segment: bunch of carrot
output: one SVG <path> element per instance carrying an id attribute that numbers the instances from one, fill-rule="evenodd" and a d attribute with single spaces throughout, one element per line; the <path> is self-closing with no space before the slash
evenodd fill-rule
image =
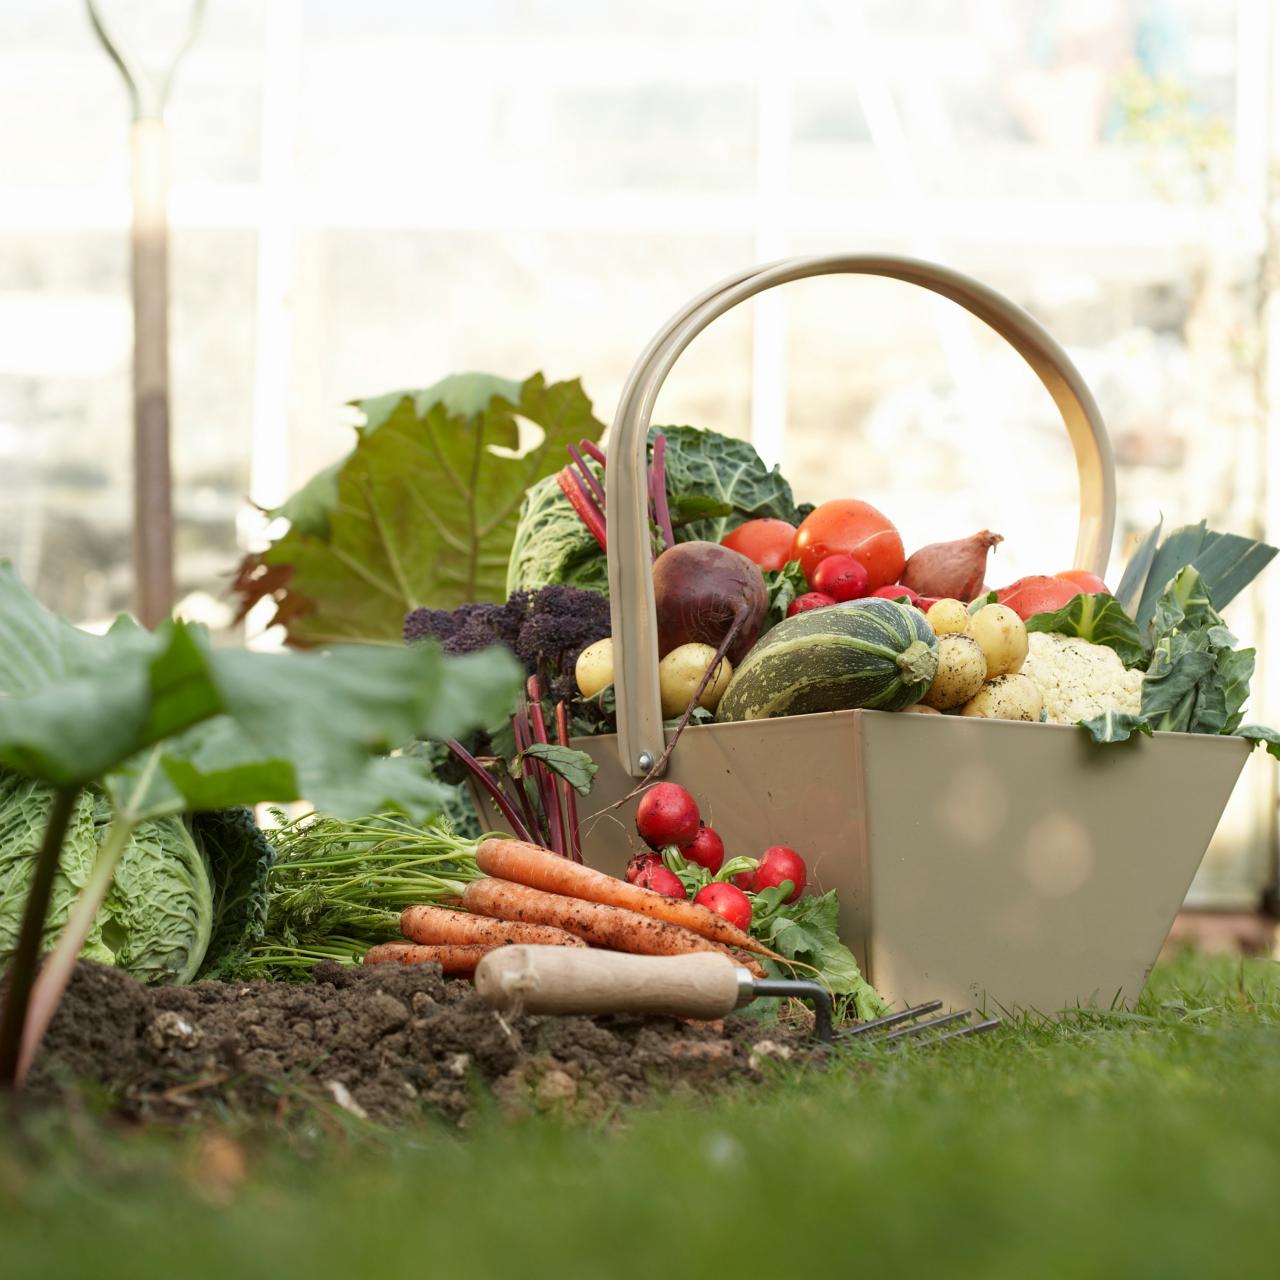
<path id="1" fill-rule="evenodd" d="M 364 956 L 365 964 L 438 962 L 447 974 L 471 976 L 482 956 L 502 945 L 522 943 L 579 947 L 586 945 L 640 954 L 673 955 L 707 950 L 726 952 L 760 978 L 765 972 L 749 952 L 777 960 L 782 958 L 719 915 L 692 902 L 670 898 L 580 864 L 550 850 L 522 841 L 493 837 L 480 842 L 474 858 L 483 877 L 466 884 L 461 897 L 461 909 L 412 904 L 401 913 L 400 928 L 407 941 L 376 944 Z"/>

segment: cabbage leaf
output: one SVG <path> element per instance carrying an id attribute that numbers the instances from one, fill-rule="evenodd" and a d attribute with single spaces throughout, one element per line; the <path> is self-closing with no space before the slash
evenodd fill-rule
<path id="1" fill-rule="evenodd" d="M 660 432 L 666 437 L 666 486 L 676 542 L 699 540 L 720 541 L 727 532 L 750 519 L 771 517 L 797 524 L 806 512 L 795 504 L 791 488 L 777 468 L 767 468 L 749 442 L 688 425 L 651 427 L 648 447 Z M 569 585 L 608 594 L 607 558 L 559 488 L 554 476 L 548 476 L 530 489 L 522 505 L 511 552 L 506 585 L 509 593 L 555 584 Z M 599 479 L 604 468 L 588 463 Z"/>

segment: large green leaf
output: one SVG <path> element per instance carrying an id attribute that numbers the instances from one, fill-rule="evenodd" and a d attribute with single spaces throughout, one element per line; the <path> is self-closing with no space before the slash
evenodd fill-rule
<path id="1" fill-rule="evenodd" d="M 1147 537 L 1126 571 L 1117 594 L 1143 630 L 1151 622 L 1159 599 L 1172 579 L 1185 567 L 1192 566 L 1198 570 L 1217 609 L 1224 609 L 1277 555 L 1277 548 L 1252 538 L 1209 530 L 1204 520 L 1197 524 L 1184 526 L 1171 532 L 1153 553 L 1151 547 L 1159 528 Z M 1149 557 L 1150 563 L 1144 575 L 1140 570 Z"/>
<path id="2" fill-rule="evenodd" d="M 1280 761 L 1280 733 L 1274 729 L 1266 726 L 1255 724 L 1243 725 L 1235 730 L 1235 734 L 1249 741 L 1255 748 L 1260 745 L 1276 759 Z"/>
<path id="3" fill-rule="evenodd" d="M 1127 667 L 1140 664 L 1147 655 L 1137 626 L 1114 597 L 1104 594 L 1079 594 L 1059 610 L 1033 615 L 1026 623 L 1026 631 L 1057 633 L 1080 638 L 1092 643 L 1112 648 Z"/>
<path id="4" fill-rule="evenodd" d="M 449 376 L 424 390 L 402 390 L 351 402 L 362 414 L 365 421 L 356 429 L 365 433 L 374 431 L 390 417 L 405 398 L 412 400 L 419 416 L 424 416 L 429 408 L 438 401 L 453 415 L 471 416 L 482 413 L 495 394 L 516 404 L 520 396 L 520 383 L 479 372 Z M 270 514 L 287 518 L 293 531 L 327 539 L 329 535 L 329 518 L 339 504 L 338 478 L 348 459 L 344 458 L 320 471 Z"/>
<path id="5" fill-rule="evenodd" d="M 119 806 L 132 814 L 303 799 L 336 812 L 370 812 L 389 804 L 418 811 L 433 804 L 439 789 L 417 759 L 384 760 L 385 753 L 420 736 L 460 737 L 511 712 L 524 675 L 514 657 L 502 649 L 447 659 L 435 645 L 388 648 L 351 646 L 320 653 L 258 653 L 212 646 L 201 629 L 168 622 L 152 634 L 132 624 L 119 624 L 104 636 L 87 635 L 46 610 L 26 591 L 8 566 L 0 566 L 0 763 L 56 786 L 79 785 L 104 777 Z"/>
<path id="6" fill-rule="evenodd" d="M 470 374 L 480 381 L 447 388 L 443 398 L 409 393 L 365 403 L 370 422 L 337 477 L 338 505 L 330 512 L 324 537 L 293 528 L 261 557 L 267 567 L 292 566 L 292 576 L 277 601 L 291 641 L 313 646 L 360 640 L 399 644 L 405 613 L 421 605 L 441 608 L 506 598 L 508 561 L 526 489 L 564 464 L 566 446 L 583 438 L 597 438 L 602 430 L 578 381 L 547 385 L 539 374 L 520 385 Z M 517 453 L 520 417 L 542 428 L 543 441 L 523 454 Z M 491 393 L 483 407 L 474 408 L 485 391 Z"/>
<path id="7" fill-rule="evenodd" d="M 776 468 L 767 468 L 750 442 L 689 426 L 666 426 L 652 429 L 651 436 L 660 430 L 666 437 L 666 484 L 672 508 L 683 511 L 696 501 L 718 504 L 717 510 L 727 509 L 728 513 L 683 524 L 677 531 L 677 541 L 696 540 L 719 542 L 728 531 L 753 518 L 774 517 L 798 524 L 799 516 L 790 485 Z"/>
<path id="8" fill-rule="evenodd" d="M 1130 616 L 1136 616 L 1144 587 L 1158 548 L 1163 527 L 1163 516 L 1156 524 L 1145 536 L 1128 561 L 1120 582 L 1114 594 L 1121 605 Z"/>
<path id="9" fill-rule="evenodd" d="M 46 609 L 24 588 L 11 564 L 0 562 L 0 763 L 55 786 L 81 785 L 100 776 L 128 756 L 166 736 L 199 722 L 217 710 L 216 696 L 202 677 L 203 663 L 189 626 L 169 622 L 153 634 L 124 618 L 103 635 L 88 634 Z"/>

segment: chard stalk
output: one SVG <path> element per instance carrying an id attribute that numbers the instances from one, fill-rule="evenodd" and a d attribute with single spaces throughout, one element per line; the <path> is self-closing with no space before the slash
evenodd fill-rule
<path id="1" fill-rule="evenodd" d="M 568 450 L 582 477 L 590 489 L 602 514 L 605 512 L 606 504 L 605 492 L 599 481 L 588 465 L 581 450 L 570 444 Z"/>

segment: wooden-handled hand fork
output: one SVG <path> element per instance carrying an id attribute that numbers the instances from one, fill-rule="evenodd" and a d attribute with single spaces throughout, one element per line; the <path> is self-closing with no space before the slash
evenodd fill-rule
<path id="1" fill-rule="evenodd" d="M 815 981 L 757 979 L 727 956 L 708 951 L 679 956 L 643 956 L 592 949 L 526 945 L 501 946 L 481 959 L 474 976 L 477 993 L 494 1008 L 506 1012 L 583 1015 L 610 1013 L 634 1013 L 716 1020 L 760 997 L 793 997 L 812 1001 L 815 1013 L 814 1036 L 825 1044 L 833 1043 L 832 1004 L 828 991 Z M 838 1039 L 868 1043 L 905 1042 L 926 1045 L 992 1030 L 1000 1021 L 993 1017 L 970 1022 L 973 1010 L 940 1013 L 941 1001 L 934 1000 L 840 1032 Z"/>
<path id="2" fill-rule="evenodd" d="M 757 979 L 729 957 L 710 951 L 678 956 L 649 956 L 553 946 L 516 945 L 502 947 L 482 958 L 475 972 L 476 991 L 495 1009 L 541 1014 L 639 1013 L 716 1020 L 760 997 L 794 997 L 814 1002 L 816 1038 L 830 1044 L 832 1037 L 832 1008 L 830 994 L 816 981 Z"/>

